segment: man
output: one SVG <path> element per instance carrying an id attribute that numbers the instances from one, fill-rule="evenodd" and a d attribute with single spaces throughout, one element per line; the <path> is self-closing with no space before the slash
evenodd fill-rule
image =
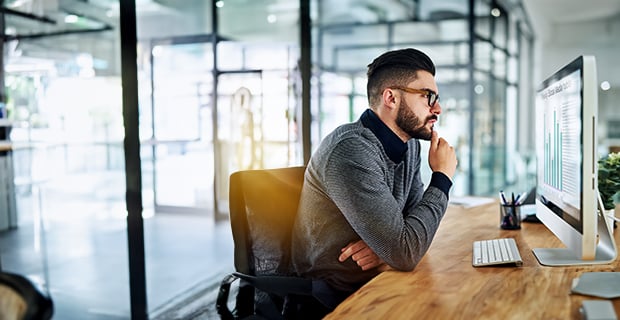
<path id="1" fill-rule="evenodd" d="M 298 274 L 323 282 L 329 292 L 319 299 L 328 312 L 351 293 L 382 271 L 390 269 L 411 272 L 427 251 L 448 205 L 448 195 L 457 163 L 454 149 L 432 129 L 441 112 L 433 62 L 427 55 L 415 49 L 410 48 L 387 52 L 376 58 L 368 67 L 367 94 L 370 108 L 364 112 L 358 121 L 340 126 L 324 138 L 308 163 L 297 218 L 293 232 L 293 264 Z M 429 184 L 425 191 L 420 175 L 421 163 L 419 139 L 430 140 L 428 163 L 433 173 Z"/>

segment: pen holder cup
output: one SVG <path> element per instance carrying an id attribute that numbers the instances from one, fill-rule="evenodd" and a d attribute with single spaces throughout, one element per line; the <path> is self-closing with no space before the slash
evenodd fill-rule
<path id="1" fill-rule="evenodd" d="M 508 204 L 500 204 L 500 225 L 501 229 L 510 230 L 515 230 L 521 228 L 521 215 L 520 211 L 521 207 L 520 205 Z"/>

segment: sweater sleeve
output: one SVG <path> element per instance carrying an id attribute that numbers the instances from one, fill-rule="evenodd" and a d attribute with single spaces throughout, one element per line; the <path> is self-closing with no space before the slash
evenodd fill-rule
<path id="1" fill-rule="evenodd" d="M 399 169 L 396 164 L 386 166 L 387 160 L 380 147 L 367 140 L 361 139 L 345 139 L 330 154 L 324 173 L 326 191 L 359 237 L 385 262 L 395 269 L 406 271 L 412 270 L 421 259 L 428 249 L 447 206 L 447 195 L 443 190 L 431 184 L 425 191 L 420 180 L 420 167 L 419 144 L 409 144 L 415 148 L 401 165 L 407 168 L 401 168 L 405 174 L 395 176 L 394 171 Z"/>

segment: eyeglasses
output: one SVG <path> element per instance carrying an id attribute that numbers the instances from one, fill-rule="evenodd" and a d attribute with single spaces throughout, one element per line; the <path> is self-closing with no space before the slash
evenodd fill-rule
<path id="1" fill-rule="evenodd" d="M 440 100 L 440 99 L 439 95 L 435 92 L 429 89 L 417 89 L 405 87 L 400 87 L 396 86 L 398 87 L 391 87 L 390 89 L 402 90 L 408 93 L 417 94 L 422 94 L 427 97 L 428 101 L 428 106 L 432 108 L 433 106 L 434 108 L 435 103 Z"/>

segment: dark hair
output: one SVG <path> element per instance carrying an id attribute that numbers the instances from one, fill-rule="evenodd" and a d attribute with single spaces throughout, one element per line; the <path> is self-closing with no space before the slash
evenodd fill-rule
<path id="1" fill-rule="evenodd" d="M 431 59 L 424 53 L 416 49 L 409 48 L 385 52 L 376 58 L 368 66 L 367 76 L 368 80 L 367 85 L 367 95 L 370 106 L 374 106 L 385 88 L 393 86 L 404 86 L 417 78 L 417 71 L 423 70 L 435 75 L 435 66 Z"/>

